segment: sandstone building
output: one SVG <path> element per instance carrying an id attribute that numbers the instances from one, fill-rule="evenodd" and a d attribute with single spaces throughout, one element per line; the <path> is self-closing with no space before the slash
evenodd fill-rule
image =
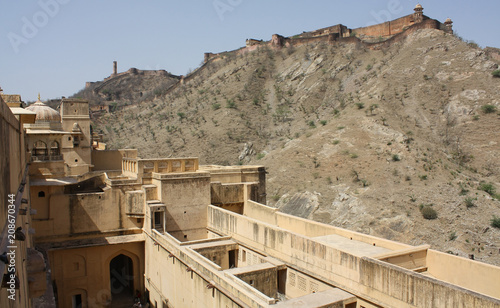
<path id="1" fill-rule="evenodd" d="M 428 245 L 412 246 L 327 225 L 288 215 L 266 205 L 266 169 L 262 166 L 200 166 L 197 158 L 142 159 L 134 149 L 106 150 L 91 130 L 88 101 L 64 98 L 56 111 L 39 100 L 25 109 L 19 95 L 0 95 L 1 203 L 2 240 L 0 253 L 14 251 L 0 262 L 3 275 L 0 293 L 0 307 L 118 307 L 131 307 L 135 296 L 154 307 L 348 307 L 500 307 L 500 268 L 479 262 L 432 250 Z M 414 15 L 380 28 L 389 30 L 391 36 L 409 22 L 411 27 L 429 20 L 417 5 Z M 304 40 L 337 35 L 350 39 L 352 31 L 340 25 L 304 35 Z M 9 266 L 15 262 L 14 278 L 10 277 Z M 19 227 L 12 243 L 9 231 Z M 15 216 L 15 223 L 10 222 L 9 214 Z M 250 47 L 261 42 L 249 42 Z"/>

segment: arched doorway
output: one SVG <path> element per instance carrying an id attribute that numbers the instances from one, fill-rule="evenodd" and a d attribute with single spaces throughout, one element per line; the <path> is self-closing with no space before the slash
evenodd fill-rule
<path id="1" fill-rule="evenodd" d="M 112 303 L 114 307 L 120 302 L 126 303 L 130 303 L 133 301 L 134 291 L 134 283 L 133 262 L 131 258 L 123 254 L 120 254 L 111 260 L 109 265 L 110 275 L 110 289 L 112 297 Z"/>

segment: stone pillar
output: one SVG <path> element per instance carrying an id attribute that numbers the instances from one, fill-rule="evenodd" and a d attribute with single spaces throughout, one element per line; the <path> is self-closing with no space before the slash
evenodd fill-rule
<path id="1" fill-rule="evenodd" d="M 414 16 L 414 21 L 415 23 L 419 23 L 423 21 L 423 7 L 419 4 L 418 3 L 414 10 L 415 11 Z"/>
<path id="2" fill-rule="evenodd" d="M 117 61 L 113 61 L 113 76 L 116 76 L 117 74 Z"/>
<path id="3" fill-rule="evenodd" d="M 449 18 L 448 17 L 444 23 L 445 27 L 445 30 L 444 30 L 446 33 L 453 34 L 452 24 L 453 24 L 452 20 Z"/>

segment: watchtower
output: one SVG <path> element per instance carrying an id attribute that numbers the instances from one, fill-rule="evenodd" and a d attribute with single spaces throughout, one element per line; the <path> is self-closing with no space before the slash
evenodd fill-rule
<path id="1" fill-rule="evenodd" d="M 419 23 L 423 21 L 423 8 L 421 4 L 417 4 L 414 10 L 415 11 L 414 16 L 414 21 L 415 23 Z"/>
<path id="2" fill-rule="evenodd" d="M 452 34 L 453 34 L 452 24 L 453 24 L 452 20 L 449 18 L 448 17 L 444 23 L 445 27 L 444 31 L 447 33 Z"/>

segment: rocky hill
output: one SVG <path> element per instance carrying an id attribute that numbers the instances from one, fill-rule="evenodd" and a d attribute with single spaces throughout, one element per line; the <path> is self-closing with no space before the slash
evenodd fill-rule
<path id="1" fill-rule="evenodd" d="M 376 50 L 349 43 L 319 43 L 273 50 L 266 47 L 245 54 L 229 53 L 208 63 L 187 81 L 174 87 L 159 82 L 149 88 L 150 93 L 156 89 L 157 95 L 142 99 L 114 113 L 105 114 L 95 119 L 94 130 L 101 131 L 110 148 L 138 148 L 142 157 L 198 156 L 203 164 L 263 164 L 269 172 L 267 180 L 268 203 L 279 207 L 285 212 L 342 227 L 416 245 L 426 243 L 443 251 L 500 265 L 500 229 L 490 226 L 494 215 L 500 216 L 500 131 L 500 80 L 491 74 L 499 65 L 481 49 L 443 31 L 427 29 L 414 32 L 405 39 Z M 127 96 L 123 93 L 112 100 Z"/>
<path id="2" fill-rule="evenodd" d="M 88 100 L 93 107 L 98 106 L 109 106 L 112 112 L 124 106 L 150 100 L 165 93 L 165 91 L 173 86 L 180 80 L 180 76 L 173 75 L 163 70 L 139 70 L 134 67 L 125 72 L 110 76 L 103 81 L 95 82 L 87 82 L 86 87 L 72 96 Z"/>

